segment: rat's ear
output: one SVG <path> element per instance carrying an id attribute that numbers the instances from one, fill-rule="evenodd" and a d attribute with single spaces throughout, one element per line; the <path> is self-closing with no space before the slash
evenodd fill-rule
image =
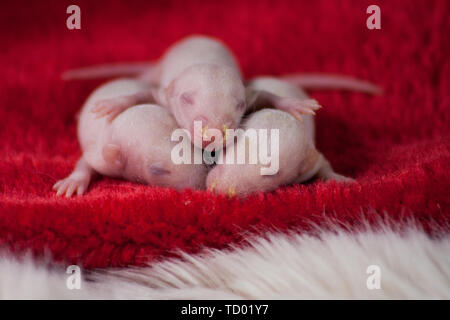
<path id="1" fill-rule="evenodd" d="M 167 86 L 166 92 L 166 96 L 170 97 L 174 96 L 175 92 L 175 80 L 172 80 L 168 87 Z"/>
<path id="2" fill-rule="evenodd" d="M 156 103 L 160 105 L 165 106 L 167 105 L 167 100 L 166 91 L 163 87 L 154 85 L 156 86 L 154 86 L 151 87 L 151 93 Z"/>
<path id="3" fill-rule="evenodd" d="M 165 88 L 161 86 L 152 86 L 151 91 L 152 89 L 152 94 L 157 103 L 161 105 L 166 106 L 169 104 L 170 99 L 174 97 L 175 93 L 175 80 L 172 80 L 168 87 L 166 88 Z"/>
<path id="4" fill-rule="evenodd" d="M 119 146 L 115 144 L 109 144 L 105 145 L 102 150 L 102 154 L 103 158 L 107 164 L 114 166 L 114 167 L 119 168 L 123 167 L 125 163 L 125 159 L 123 155 Z"/>

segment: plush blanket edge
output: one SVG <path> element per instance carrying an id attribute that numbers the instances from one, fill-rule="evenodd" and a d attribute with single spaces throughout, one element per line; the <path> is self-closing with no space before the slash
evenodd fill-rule
<path id="1" fill-rule="evenodd" d="M 31 256 L 19 257 L 4 253 L 0 259 L 0 299 L 7 299 L 450 299 L 450 239 L 447 235 L 431 238 L 423 231 L 411 225 L 406 228 L 396 229 L 391 226 L 376 229 L 368 229 L 355 233 L 339 230 L 323 230 L 319 232 L 304 234 L 293 232 L 286 234 L 273 232 L 248 239 L 245 245 L 228 250 L 209 250 L 193 255 L 181 252 L 181 257 L 162 260 L 143 268 L 106 269 L 80 272 L 80 289 L 76 289 L 76 273 L 67 273 L 67 266 L 57 265 L 48 259 L 36 261 Z"/>

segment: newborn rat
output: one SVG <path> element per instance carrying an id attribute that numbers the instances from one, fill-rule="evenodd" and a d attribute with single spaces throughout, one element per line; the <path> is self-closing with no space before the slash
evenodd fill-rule
<path id="1" fill-rule="evenodd" d="M 304 115 L 302 123 L 286 112 L 273 109 L 264 109 L 249 115 L 243 124 L 243 129 L 279 129 L 279 152 L 271 155 L 271 161 L 277 161 L 278 170 L 275 174 L 263 175 L 262 168 L 269 167 L 259 159 L 256 164 L 250 164 L 249 143 L 244 135 L 238 136 L 236 146 L 238 148 L 246 144 L 245 164 L 238 164 L 235 158 L 234 164 L 226 164 L 224 160 L 222 164 L 218 164 L 209 172 L 206 183 L 209 189 L 217 193 L 242 196 L 260 191 L 271 191 L 282 185 L 294 183 L 300 183 L 310 179 L 314 176 L 327 180 L 332 179 L 340 181 L 351 181 L 351 179 L 335 173 L 327 160 L 317 151 L 314 141 L 314 120 L 312 115 Z M 265 77 L 256 78 L 248 84 L 251 89 L 265 90 L 281 97 L 307 99 L 307 95 L 302 90 L 287 82 L 275 78 Z M 267 149 L 272 153 L 271 145 L 276 142 L 268 138 L 267 143 Z M 224 152 L 223 158 L 225 159 L 231 148 L 229 147 Z M 233 149 L 234 155 L 238 153 Z"/>
<path id="2" fill-rule="evenodd" d="M 176 143 L 171 140 L 171 134 L 178 126 L 174 118 L 167 109 L 153 104 L 142 104 L 127 109 L 110 122 L 93 112 L 96 101 L 113 98 L 125 95 L 132 95 L 145 89 L 146 85 L 140 81 L 129 79 L 119 79 L 105 84 L 96 89 L 87 100 L 80 114 L 78 125 L 78 137 L 82 151 L 82 156 L 69 176 L 57 182 L 53 187 L 59 195 L 65 194 L 68 198 L 75 193 L 79 196 L 86 191 L 92 176 L 97 172 L 104 175 L 153 185 L 174 187 L 178 189 L 189 188 L 204 188 L 207 169 L 203 164 L 174 164 L 171 159 L 171 152 Z"/>
<path id="3" fill-rule="evenodd" d="M 180 126 L 190 132 L 192 141 L 199 147 L 211 145 L 218 149 L 222 148 L 224 142 L 217 137 L 210 143 L 207 129 L 215 129 L 223 132 L 228 128 L 237 128 L 247 108 L 257 109 L 265 105 L 269 105 L 290 112 L 299 117 L 303 114 L 312 114 L 320 107 L 316 100 L 311 99 L 295 98 L 285 99 L 275 94 L 256 89 L 246 90 L 238 64 L 231 52 L 224 44 L 217 40 L 206 36 L 190 36 L 172 45 L 157 63 L 130 65 L 102 66 L 71 71 L 64 74 L 64 79 L 85 78 L 129 74 L 140 75 L 140 79 L 150 85 L 132 94 L 98 101 L 93 111 L 111 120 L 129 107 L 139 103 L 154 102 L 169 109 Z M 201 121 L 201 125 L 194 128 L 194 121 Z M 195 135 L 202 139 L 194 139 Z"/>

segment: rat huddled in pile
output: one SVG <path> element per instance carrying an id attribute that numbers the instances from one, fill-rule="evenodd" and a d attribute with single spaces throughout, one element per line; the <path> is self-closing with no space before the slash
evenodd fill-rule
<path id="1" fill-rule="evenodd" d="M 245 82 L 237 62 L 228 48 L 218 40 L 203 36 L 190 36 L 172 45 L 157 63 L 108 65 L 68 71 L 63 77 L 71 79 L 118 76 L 128 76 L 104 84 L 95 90 L 87 100 L 81 111 L 78 124 L 78 137 L 82 151 L 82 155 L 71 174 L 54 185 L 57 194 L 69 197 L 74 194 L 81 195 L 85 193 L 92 178 L 96 173 L 151 185 L 177 188 L 208 189 L 216 193 L 242 196 L 261 191 L 271 191 L 282 185 L 304 182 L 314 177 L 328 180 L 347 181 L 351 179 L 335 173 L 329 163 L 315 147 L 314 138 L 314 114 L 320 107 L 316 100 L 309 98 L 301 88 L 335 88 L 359 91 L 371 94 L 379 94 L 379 88 L 367 82 L 343 76 L 323 75 L 295 75 L 279 77 L 258 77 Z M 246 150 L 244 163 L 221 162 L 213 166 L 193 161 L 179 164 L 173 161 L 173 150 L 178 143 L 171 138 L 174 131 L 180 128 L 194 155 L 203 149 L 213 150 L 215 155 L 231 153 L 230 148 L 248 145 L 248 135 L 237 135 L 229 139 L 227 134 L 237 129 L 278 129 L 277 152 L 278 169 L 276 173 L 263 175 L 260 170 L 268 164 L 261 161 L 249 161 L 251 154 Z M 210 132 L 219 132 L 224 134 L 210 136 Z M 265 142 L 270 150 L 270 139 Z"/>

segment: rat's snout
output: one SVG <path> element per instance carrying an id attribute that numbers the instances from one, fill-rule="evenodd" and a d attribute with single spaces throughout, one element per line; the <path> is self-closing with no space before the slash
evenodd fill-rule
<path id="1" fill-rule="evenodd" d="M 228 121 L 223 121 L 221 127 L 222 132 L 225 134 L 226 132 L 226 130 L 231 129 L 235 129 L 236 125 L 234 121 L 230 120 Z"/>
<path id="2" fill-rule="evenodd" d="M 196 146 L 204 148 L 210 144 L 210 148 L 221 149 L 226 146 L 227 140 L 227 130 L 236 128 L 235 122 L 233 121 L 210 120 L 204 116 L 197 116 L 194 120 L 192 125 L 191 132 L 193 138 L 193 142 Z"/>
<path id="3" fill-rule="evenodd" d="M 228 139 L 231 134 L 230 135 L 230 130 L 234 130 L 237 127 L 234 121 L 229 121 L 222 124 L 221 129 L 223 136 L 223 140 L 225 143 L 225 145 L 228 145 L 230 143 L 229 139 Z"/>
<path id="4" fill-rule="evenodd" d="M 204 116 L 198 116 L 194 118 L 194 119 L 191 125 L 191 133 L 192 141 L 194 145 L 201 148 L 205 148 L 210 142 L 215 140 L 211 132 L 213 128 L 210 127 L 210 122 L 208 118 Z"/>
<path id="5" fill-rule="evenodd" d="M 208 174 L 206 180 L 206 185 L 208 190 L 217 193 L 223 193 L 223 189 L 226 187 L 223 185 L 224 173 L 223 166 L 219 165 L 216 165 Z"/>
<path id="6" fill-rule="evenodd" d="M 191 125 L 191 132 L 193 132 L 195 136 L 196 135 L 203 136 L 204 132 L 207 130 L 208 126 L 208 122 L 209 122 L 207 118 L 203 116 L 198 116 L 196 117 L 195 117 Z"/>
<path id="7" fill-rule="evenodd" d="M 226 195 L 230 197 L 239 196 L 244 195 L 246 191 L 245 186 L 240 179 L 236 179 L 234 171 L 230 171 L 225 165 L 216 165 L 208 174 L 206 181 L 207 189 L 212 192 L 218 194 Z"/>
<path id="8" fill-rule="evenodd" d="M 213 124 L 208 125 L 208 128 L 203 136 L 207 143 L 207 144 L 212 143 L 217 149 L 226 147 L 230 142 L 227 138 L 233 135 L 230 131 L 236 128 L 235 121 L 217 121 Z"/>

